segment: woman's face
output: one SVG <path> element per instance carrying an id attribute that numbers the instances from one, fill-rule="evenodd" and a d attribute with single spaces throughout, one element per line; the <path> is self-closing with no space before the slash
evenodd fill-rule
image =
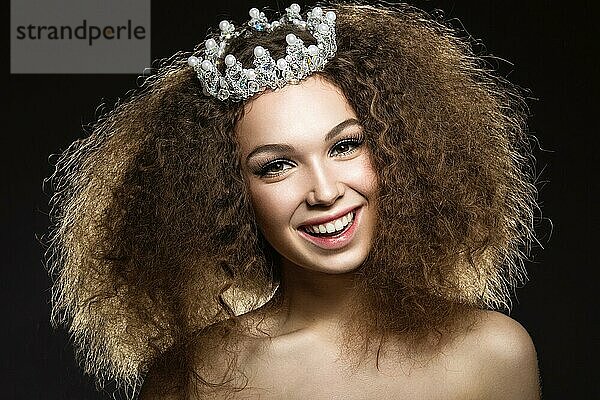
<path id="1" fill-rule="evenodd" d="M 321 77 L 313 76 L 296 85 L 288 85 L 278 91 L 265 93 L 246 104 L 245 115 L 238 125 L 236 133 L 241 147 L 241 163 L 258 224 L 264 236 L 278 253 L 290 262 L 303 268 L 334 274 L 352 271 L 364 261 L 370 249 L 375 227 L 377 178 L 371 164 L 369 151 L 363 141 L 363 131 L 355 113 L 339 89 Z"/>

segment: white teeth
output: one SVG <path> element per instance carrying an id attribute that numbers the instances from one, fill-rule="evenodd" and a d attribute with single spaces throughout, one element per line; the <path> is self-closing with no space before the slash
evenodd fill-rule
<path id="1" fill-rule="evenodd" d="M 325 232 L 330 233 L 336 231 L 340 231 L 344 229 L 352 220 L 352 212 L 351 212 L 342 217 L 328 223 L 324 226 Z M 318 230 L 322 233 L 326 233 L 321 230 Z"/>
<path id="2" fill-rule="evenodd" d="M 334 224 L 337 231 L 341 230 L 344 226 L 341 220 L 337 219 L 339 220 L 336 220 Z"/>
<path id="3" fill-rule="evenodd" d="M 313 233 L 319 234 L 332 233 L 336 231 L 341 231 L 347 227 L 352 221 L 354 217 L 353 212 L 350 212 L 342 217 L 324 224 L 308 226 L 304 227 L 308 232 Z"/>

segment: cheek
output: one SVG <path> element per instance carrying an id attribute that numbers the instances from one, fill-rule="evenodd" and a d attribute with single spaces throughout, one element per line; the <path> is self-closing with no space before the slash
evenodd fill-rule
<path id="1" fill-rule="evenodd" d="M 345 168 L 344 172 L 346 179 L 350 186 L 351 186 L 360 193 L 366 196 L 374 195 L 377 191 L 378 187 L 378 177 L 368 157 L 361 157 L 357 162 L 353 168 Z"/>
<path id="2" fill-rule="evenodd" d="M 375 171 L 369 162 L 365 167 L 363 175 L 364 176 L 363 183 L 366 192 L 370 194 L 376 193 L 378 189 L 378 177 Z"/>
<path id="3" fill-rule="evenodd" d="M 269 232 L 283 229 L 288 226 L 298 201 L 297 196 L 293 189 L 285 185 L 271 184 L 273 185 L 256 185 L 250 188 L 250 194 L 253 207 L 259 226 L 267 237 Z"/>

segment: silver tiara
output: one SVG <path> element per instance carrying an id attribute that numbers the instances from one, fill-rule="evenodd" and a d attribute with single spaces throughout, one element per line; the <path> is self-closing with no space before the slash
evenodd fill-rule
<path id="1" fill-rule="evenodd" d="M 205 48 L 203 57 L 193 55 L 186 60 L 195 71 L 202 85 L 204 94 L 213 96 L 220 100 L 242 101 L 269 88 L 274 90 L 282 87 L 289 83 L 297 83 L 314 72 L 322 70 L 329 59 L 333 58 L 337 50 L 335 30 L 336 14 L 331 11 L 324 13 L 320 7 L 316 7 L 307 13 L 306 22 L 301 18 L 299 4 L 292 4 L 280 19 L 271 22 L 256 8 L 252 8 L 249 13 L 251 18 L 247 24 L 248 28 L 237 30 L 231 22 L 224 20 L 219 23 L 220 32 L 219 41 L 211 38 L 204 42 Z M 252 29 L 262 32 L 270 32 L 279 27 L 290 24 L 310 32 L 316 41 L 316 45 L 305 46 L 302 40 L 292 33 L 286 36 L 286 57 L 274 60 L 267 49 L 259 45 L 254 48 L 253 68 L 244 68 L 234 55 L 228 53 L 223 59 L 225 70 L 223 75 L 217 67 L 225 52 L 228 40 Z"/>

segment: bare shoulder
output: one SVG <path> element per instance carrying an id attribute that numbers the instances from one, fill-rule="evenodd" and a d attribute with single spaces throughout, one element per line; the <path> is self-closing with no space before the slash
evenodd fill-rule
<path id="1" fill-rule="evenodd" d="M 224 320 L 205 327 L 187 339 L 186 343 L 171 348 L 157 358 L 151 367 L 145 379 L 140 392 L 140 400 L 166 399 L 171 400 L 194 397 L 191 393 L 199 392 L 198 382 L 207 382 L 207 387 L 214 385 L 218 386 L 227 380 L 227 376 L 237 357 L 238 349 L 232 342 L 233 333 L 236 328 L 228 321 Z"/>
<path id="2" fill-rule="evenodd" d="M 181 368 L 182 364 L 180 361 L 182 356 L 181 349 L 172 348 L 159 356 L 150 368 L 144 379 L 138 398 L 140 400 L 157 400 L 161 399 L 168 400 L 172 400 L 181 399 L 186 389 L 185 384 L 186 371 Z"/>
<path id="3" fill-rule="evenodd" d="M 140 393 L 140 400 L 195 398 L 209 399 L 219 399 L 232 398 L 231 394 L 247 386 L 248 380 L 244 366 L 264 344 L 265 331 L 272 322 L 259 311 L 254 312 L 219 321 L 204 328 L 188 339 L 186 344 L 178 349 L 171 349 L 160 357 L 151 368 Z"/>
<path id="4" fill-rule="evenodd" d="M 511 399 L 536 400 L 540 398 L 539 379 L 536 350 L 529 334 L 521 324 L 513 319 L 501 313 L 493 311 L 479 311 L 475 323 L 465 337 L 460 346 L 462 352 L 472 364 L 473 370 L 478 376 L 476 380 L 480 383 L 478 389 L 484 399 Z"/>

